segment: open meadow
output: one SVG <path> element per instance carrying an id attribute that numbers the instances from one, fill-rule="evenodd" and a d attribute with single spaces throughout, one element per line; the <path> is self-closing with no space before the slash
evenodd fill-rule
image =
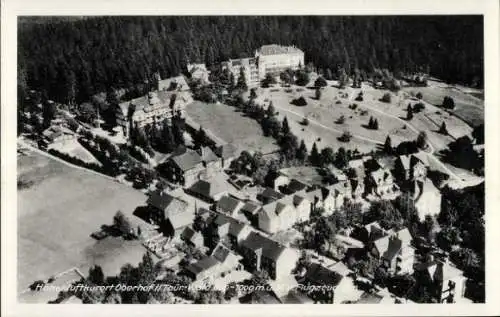
<path id="1" fill-rule="evenodd" d="M 148 225 L 132 214 L 135 208 L 145 203 L 146 197 L 142 192 L 104 177 L 83 170 L 70 167 L 57 161 L 34 152 L 29 152 L 25 155 L 18 156 L 18 177 L 27 185 L 18 190 L 18 291 L 25 289 L 35 280 L 44 279 L 73 267 L 79 268 L 86 275 L 90 266 L 96 264 L 101 265 L 106 275 L 118 273 L 121 266 L 128 262 L 135 265 L 141 260 L 146 249 L 137 241 L 126 241 L 119 237 L 110 237 L 97 241 L 90 237 L 91 233 L 100 229 L 101 225 L 106 224 L 110 225 L 117 210 L 121 210 L 130 220 L 133 225 Z"/>
<path id="2" fill-rule="evenodd" d="M 253 151 L 259 151 L 263 153 L 270 153 L 278 150 L 275 140 L 270 137 L 265 137 L 259 124 L 251 118 L 245 116 L 235 108 L 224 104 L 209 104 L 198 101 L 196 101 L 186 106 L 186 113 L 191 119 L 205 129 L 208 130 L 217 137 L 228 143 L 232 143 L 240 152 L 244 150 Z"/>
<path id="3" fill-rule="evenodd" d="M 429 81 L 429 87 L 407 88 L 403 89 L 407 91 L 412 91 L 415 93 L 420 91 L 423 95 L 423 100 L 433 105 L 440 106 L 442 103 L 445 96 L 449 96 L 453 98 L 455 103 L 455 109 L 450 110 L 455 114 L 472 126 L 475 126 L 480 124 L 484 124 L 484 100 L 467 93 L 462 89 L 457 88 L 433 81 Z"/>

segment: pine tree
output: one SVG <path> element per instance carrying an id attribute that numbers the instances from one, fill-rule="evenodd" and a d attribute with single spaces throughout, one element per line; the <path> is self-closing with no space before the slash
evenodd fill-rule
<path id="1" fill-rule="evenodd" d="M 388 154 L 392 154 L 393 153 L 392 142 L 390 137 L 389 134 L 386 138 L 384 145 L 384 152 Z"/>
<path id="2" fill-rule="evenodd" d="M 284 119 L 283 118 L 282 127 L 282 135 L 286 136 L 287 135 L 290 133 L 290 130 L 288 122 L 286 115 Z"/>
<path id="3" fill-rule="evenodd" d="M 269 105 L 266 110 L 266 115 L 269 117 L 275 116 L 274 115 L 276 111 L 274 106 L 273 105 L 272 101 L 270 101 Z"/>
<path id="4" fill-rule="evenodd" d="M 446 135 L 448 134 L 447 127 L 446 128 L 446 124 L 443 120 L 441 127 L 440 125 L 439 133 Z"/>
<path id="5" fill-rule="evenodd" d="M 313 145 L 309 159 L 310 163 L 314 166 L 319 166 L 320 164 L 321 158 L 316 144 L 314 141 Z"/>
<path id="6" fill-rule="evenodd" d="M 299 147 L 297 151 L 296 157 L 299 161 L 303 163 L 307 158 L 308 154 L 308 152 L 307 148 L 303 139 L 302 139 Z"/>
<path id="7" fill-rule="evenodd" d="M 373 128 L 374 130 L 378 130 L 379 125 L 378 124 L 378 120 L 376 119 L 374 119 L 373 124 Z"/>
<path id="8" fill-rule="evenodd" d="M 369 121 L 368 126 L 369 129 L 373 129 L 374 122 L 373 117 L 370 117 Z"/>
<path id="9" fill-rule="evenodd" d="M 240 89 L 244 91 L 247 91 L 248 89 L 246 78 L 244 70 L 243 66 L 242 68 L 241 66 L 239 76 L 237 81 L 236 88 Z"/>
<path id="10" fill-rule="evenodd" d="M 315 92 L 315 98 L 318 100 L 322 99 L 321 98 L 322 93 L 321 92 L 320 88 L 318 87 Z"/>
<path id="11" fill-rule="evenodd" d="M 411 106 L 411 105 L 408 106 L 407 115 L 407 119 L 408 121 L 412 120 L 413 116 L 413 110 Z"/>

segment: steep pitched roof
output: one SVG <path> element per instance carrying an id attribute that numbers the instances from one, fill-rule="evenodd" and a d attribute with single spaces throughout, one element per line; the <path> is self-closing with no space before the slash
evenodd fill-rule
<path id="1" fill-rule="evenodd" d="M 419 264 L 415 266 L 415 270 L 419 271 L 426 270 L 431 278 L 431 279 L 441 281 L 449 280 L 458 276 L 463 276 L 463 271 L 453 266 L 446 262 L 442 262 L 438 260 L 433 261 Z"/>
<path id="2" fill-rule="evenodd" d="M 316 285 L 328 285 L 335 286 L 339 284 L 343 277 L 343 276 L 317 263 L 312 263 L 307 271 L 306 276 L 305 274 L 305 279 Z"/>
<path id="3" fill-rule="evenodd" d="M 257 249 L 262 249 L 262 255 L 266 257 L 275 261 L 284 253 L 286 247 L 275 241 L 263 236 L 256 232 L 251 232 L 247 238 L 242 242 L 242 246 L 243 246 L 254 251 L 259 250 Z"/>
<path id="4" fill-rule="evenodd" d="M 198 261 L 194 263 L 191 263 L 186 269 L 191 272 L 197 275 L 202 272 L 207 270 L 220 264 L 218 260 L 215 257 L 211 256 L 207 256 Z"/>
<path id="5" fill-rule="evenodd" d="M 284 197 L 284 195 L 278 192 L 271 188 L 267 187 L 268 188 L 265 188 L 263 192 L 260 194 L 263 198 L 272 200 L 276 200 L 280 199 Z"/>
<path id="6" fill-rule="evenodd" d="M 216 161 L 219 159 L 216 155 L 210 148 L 211 147 L 203 147 L 201 148 L 202 154 L 201 158 L 203 162 L 207 162 L 207 163 Z"/>
<path id="7" fill-rule="evenodd" d="M 186 227 L 180 236 L 184 239 L 188 241 L 192 241 L 200 237 L 203 238 L 202 234 L 199 232 L 195 231 L 190 227 Z"/>
<path id="8" fill-rule="evenodd" d="M 239 200 L 230 196 L 223 196 L 217 203 L 217 208 L 219 208 L 224 212 L 232 215 L 243 203 Z"/>
<path id="9" fill-rule="evenodd" d="M 220 194 L 228 191 L 228 183 L 223 179 L 221 175 L 217 174 L 212 177 L 206 180 L 201 179 L 194 183 L 189 189 L 190 192 L 198 194 L 204 197 L 211 198 L 213 199 L 216 196 Z"/>
<path id="10" fill-rule="evenodd" d="M 413 239 L 410 232 L 409 232 L 408 228 L 403 228 L 395 233 L 395 237 L 396 236 L 401 240 L 403 245 L 407 245 L 411 244 L 412 239 Z"/>
<path id="11" fill-rule="evenodd" d="M 258 204 L 258 203 L 250 201 L 247 201 L 243 206 L 241 209 L 242 212 L 246 212 L 252 214 L 256 214 L 262 206 Z"/>
<path id="12" fill-rule="evenodd" d="M 180 213 L 174 214 L 172 215 L 167 218 L 167 221 L 169 221 L 174 229 L 178 229 L 189 225 L 193 222 L 194 218 L 194 214 L 191 213 L 191 212 L 185 211 Z"/>
<path id="13" fill-rule="evenodd" d="M 165 211 L 165 216 L 177 214 L 184 212 L 188 208 L 188 203 L 165 192 L 161 190 L 158 190 L 151 193 L 146 203 L 159 209 Z"/>
<path id="14" fill-rule="evenodd" d="M 183 171 L 187 171 L 197 166 L 202 163 L 202 158 L 196 151 L 188 150 L 187 151 L 179 155 L 172 157 L 171 160 Z"/>

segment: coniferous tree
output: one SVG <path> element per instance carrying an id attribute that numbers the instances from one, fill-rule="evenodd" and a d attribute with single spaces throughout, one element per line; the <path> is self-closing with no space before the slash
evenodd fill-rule
<path id="1" fill-rule="evenodd" d="M 441 127 L 440 125 L 439 133 L 446 135 L 448 134 L 447 127 L 446 128 L 446 124 L 443 120 Z"/>
<path id="2" fill-rule="evenodd" d="M 243 66 L 242 68 L 241 66 L 240 71 L 236 86 L 237 89 L 241 89 L 243 91 L 247 91 L 248 89 L 247 82 L 244 70 Z"/>
<path id="3" fill-rule="evenodd" d="M 311 152 L 309 159 L 310 163 L 314 166 L 319 166 L 321 162 L 321 157 L 316 144 L 314 141 Z"/>
<path id="4" fill-rule="evenodd" d="M 303 139 L 302 139 L 299 147 L 297 151 L 296 157 L 299 161 L 303 163 L 308 157 L 308 152 L 307 148 Z"/>
<path id="5" fill-rule="evenodd" d="M 384 145 L 384 152 L 388 154 L 392 154 L 393 153 L 392 142 L 390 137 L 389 134 L 386 138 Z"/>
<path id="6" fill-rule="evenodd" d="M 290 132 L 290 130 L 288 122 L 286 115 L 284 119 L 283 118 L 282 127 L 282 134 L 284 135 L 288 135 Z"/>
<path id="7" fill-rule="evenodd" d="M 407 114 L 407 118 L 406 118 L 408 121 L 412 120 L 413 116 L 413 107 L 412 109 L 411 105 L 408 106 Z"/>

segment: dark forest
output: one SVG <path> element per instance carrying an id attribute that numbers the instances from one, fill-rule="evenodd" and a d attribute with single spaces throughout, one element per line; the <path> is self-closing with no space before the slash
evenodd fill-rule
<path id="1" fill-rule="evenodd" d="M 30 17 L 19 18 L 18 45 L 18 84 L 19 98 L 29 89 L 39 90 L 47 98 L 66 103 L 80 103 L 89 99 L 93 94 L 120 88 L 129 89 L 151 78 L 154 72 L 159 71 L 163 79 L 184 72 L 186 62 L 204 62 L 209 66 L 226 59 L 252 55 L 262 45 L 272 43 L 297 46 L 305 52 L 306 61 L 321 69 L 337 70 L 341 66 L 351 75 L 356 68 L 368 72 L 376 68 L 385 68 L 394 73 L 424 71 L 449 83 L 483 84 L 483 16 L 251 16 L 245 17 L 223 16 L 211 17 L 207 16 L 139 17 L 103 17 L 34 19 Z"/>

